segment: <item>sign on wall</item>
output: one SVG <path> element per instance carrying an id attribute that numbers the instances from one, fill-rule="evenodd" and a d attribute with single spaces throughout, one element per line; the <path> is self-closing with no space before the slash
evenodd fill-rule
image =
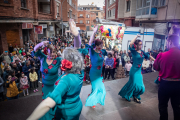
<path id="1" fill-rule="evenodd" d="M 47 24 L 41 24 L 39 25 L 43 27 L 43 29 L 47 28 Z"/>
<path id="2" fill-rule="evenodd" d="M 43 34 L 43 26 L 39 25 L 40 26 L 35 26 L 35 33 L 39 34 Z"/>

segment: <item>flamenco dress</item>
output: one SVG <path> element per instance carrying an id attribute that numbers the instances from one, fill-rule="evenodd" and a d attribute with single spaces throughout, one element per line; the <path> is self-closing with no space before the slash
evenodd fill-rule
<path id="1" fill-rule="evenodd" d="M 126 100 L 130 101 L 130 98 L 134 97 L 133 96 L 140 100 L 141 100 L 140 95 L 142 95 L 145 91 L 145 87 L 143 81 L 143 77 L 141 73 L 142 64 L 144 59 L 145 57 L 145 59 L 149 59 L 149 54 L 144 52 L 145 51 L 141 50 L 141 53 L 139 53 L 135 50 L 135 46 L 134 44 L 131 48 L 129 45 L 129 50 L 131 51 L 133 60 L 133 64 L 130 70 L 129 75 L 129 80 L 121 90 L 120 89 L 119 95 L 126 99 Z"/>
<path id="2" fill-rule="evenodd" d="M 97 104 L 98 103 L 102 105 L 106 104 L 105 103 L 105 99 L 106 93 L 105 87 L 103 81 L 103 77 L 101 77 L 102 72 L 102 68 L 104 59 L 103 55 L 106 56 L 107 54 L 106 50 L 104 50 L 104 49 L 100 51 L 100 53 L 95 52 L 94 49 L 95 45 L 94 42 L 91 46 L 87 44 L 86 43 L 86 48 L 89 49 L 90 56 L 91 60 L 91 64 L 92 66 L 90 70 L 90 79 L 92 87 L 92 91 L 88 98 L 87 98 L 85 106 L 93 106 Z"/>
<path id="3" fill-rule="evenodd" d="M 83 105 L 81 100 L 79 96 L 83 84 L 83 80 L 84 74 L 82 70 L 81 74 L 69 74 L 65 75 L 65 74 L 59 77 L 55 83 L 54 87 L 56 88 L 46 97 L 49 97 L 53 99 L 56 103 L 56 106 L 54 107 L 54 111 L 56 111 L 55 118 L 53 119 L 58 120 L 79 120 L 79 116 L 80 116 Z"/>
<path id="4" fill-rule="evenodd" d="M 39 51 L 35 52 L 35 56 L 39 57 L 40 59 L 41 66 L 40 70 L 42 73 L 42 98 L 43 100 L 47 98 L 46 96 L 51 92 L 54 90 L 54 86 L 55 82 L 58 78 L 58 70 L 60 66 L 61 62 L 61 58 L 58 57 L 54 59 L 52 63 L 49 66 L 46 61 L 47 57 L 44 53 L 41 52 L 41 50 L 37 50 Z M 54 119 L 55 112 L 52 111 L 52 109 L 44 115 L 40 120 L 52 120 L 53 117 Z"/>

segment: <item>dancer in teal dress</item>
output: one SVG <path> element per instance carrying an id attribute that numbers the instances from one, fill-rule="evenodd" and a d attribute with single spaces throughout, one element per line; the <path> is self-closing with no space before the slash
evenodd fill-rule
<path id="1" fill-rule="evenodd" d="M 98 39 L 93 43 L 92 44 L 94 35 L 96 32 L 98 27 L 96 26 L 94 30 L 93 36 L 92 34 L 89 44 L 90 45 L 86 44 L 86 48 L 90 49 L 89 50 L 91 61 L 92 66 L 90 70 L 90 79 L 92 87 L 92 91 L 88 98 L 87 98 L 85 106 L 92 106 L 94 108 L 97 103 L 103 105 L 105 104 L 105 100 L 106 92 L 105 87 L 103 81 L 103 77 L 101 77 L 103 63 L 104 59 L 103 55 L 107 55 L 107 54 L 106 50 L 102 49 L 103 45 L 103 41 Z"/>
<path id="2" fill-rule="evenodd" d="M 143 77 L 141 73 L 142 63 L 144 59 L 149 59 L 149 57 L 154 60 L 154 58 L 148 55 L 150 54 L 146 53 L 142 50 L 141 51 L 142 44 L 141 40 L 137 40 L 136 41 L 137 37 L 141 37 L 139 36 L 136 37 L 136 38 L 132 40 L 130 44 L 129 49 L 131 51 L 133 59 L 133 64 L 130 71 L 129 76 L 129 80 L 121 90 L 119 93 L 119 95 L 126 99 L 126 100 L 130 102 L 131 97 L 133 97 L 135 102 L 140 103 L 141 103 L 140 100 L 141 100 L 140 95 L 144 94 L 145 88 L 143 81 Z"/>
<path id="3" fill-rule="evenodd" d="M 83 106 L 81 100 L 79 96 L 83 82 L 84 73 L 82 72 L 83 68 L 83 59 L 81 55 L 76 49 L 72 48 L 67 48 L 63 51 L 62 58 L 62 65 L 61 69 L 67 73 L 58 78 L 56 82 L 55 83 L 55 88 L 52 92 L 48 94 L 46 99 L 40 103 L 40 105 L 36 108 L 32 114 L 27 120 L 36 120 L 40 118 L 51 109 L 53 108 L 54 111 L 56 111 L 56 115 L 55 120 L 79 120 L 79 117 L 81 113 L 82 107 Z M 53 119 L 48 119 L 51 120 Z"/>
<path id="4" fill-rule="evenodd" d="M 35 53 L 35 57 L 36 56 L 40 58 L 41 67 L 40 70 L 42 73 L 42 99 L 44 100 L 48 94 L 54 90 L 54 84 L 55 82 L 58 78 L 58 72 L 57 72 L 60 66 L 61 62 L 61 58 L 57 57 L 56 59 L 55 56 L 55 49 L 52 45 L 48 45 L 48 53 L 47 57 L 44 53 L 43 54 L 39 48 L 42 46 L 44 46 L 48 44 L 48 41 L 43 41 L 45 42 L 42 42 L 36 45 L 34 49 Z M 46 115 L 41 118 L 41 120 L 48 120 L 54 118 L 55 111 L 54 113 L 52 110 L 52 108 Z"/>

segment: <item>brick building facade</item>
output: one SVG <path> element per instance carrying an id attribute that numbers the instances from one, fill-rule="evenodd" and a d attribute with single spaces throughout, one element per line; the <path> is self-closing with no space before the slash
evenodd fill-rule
<path id="1" fill-rule="evenodd" d="M 24 46 L 24 42 L 30 40 L 34 41 L 41 37 L 50 37 L 54 34 L 56 34 L 56 24 L 60 23 L 60 18 L 61 20 L 60 14 L 61 6 L 60 8 L 61 1 L 59 0 L 0 0 L 0 52 L 1 54 L 4 50 L 8 50 L 8 45 L 11 44 L 14 46 L 17 44 L 18 46 L 22 47 Z M 41 24 L 46 27 L 43 28 L 43 34 L 38 34 L 34 32 L 34 26 L 36 26 L 41 25 Z"/>
<path id="2" fill-rule="evenodd" d="M 96 14 L 92 12 L 84 10 L 82 11 L 78 11 L 78 21 L 76 22 L 78 22 L 76 26 L 79 27 L 80 27 L 81 31 L 82 30 L 88 31 L 91 30 L 91 26 L 94 26 L 94 24 L 93 20 L 96 19 Z"/>

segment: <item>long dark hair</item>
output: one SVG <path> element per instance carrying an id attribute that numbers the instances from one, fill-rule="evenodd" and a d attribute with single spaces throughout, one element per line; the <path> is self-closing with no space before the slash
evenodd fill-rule
<path id="1" fill-rule="evenodd" d="M 135 45 L 139 46 L 139 43 L 142 42 L 140 39 L 137 39 L 134 43 Z M 138 51 L 138 46 L 137 48 Z"/>
<path id="2" fill-rule="evenodd" d="M 103 41 L 99 39 L 96 39 L 95 42 L 95 46 L 99 46 L 99 45 L 103 44 Z"/>

